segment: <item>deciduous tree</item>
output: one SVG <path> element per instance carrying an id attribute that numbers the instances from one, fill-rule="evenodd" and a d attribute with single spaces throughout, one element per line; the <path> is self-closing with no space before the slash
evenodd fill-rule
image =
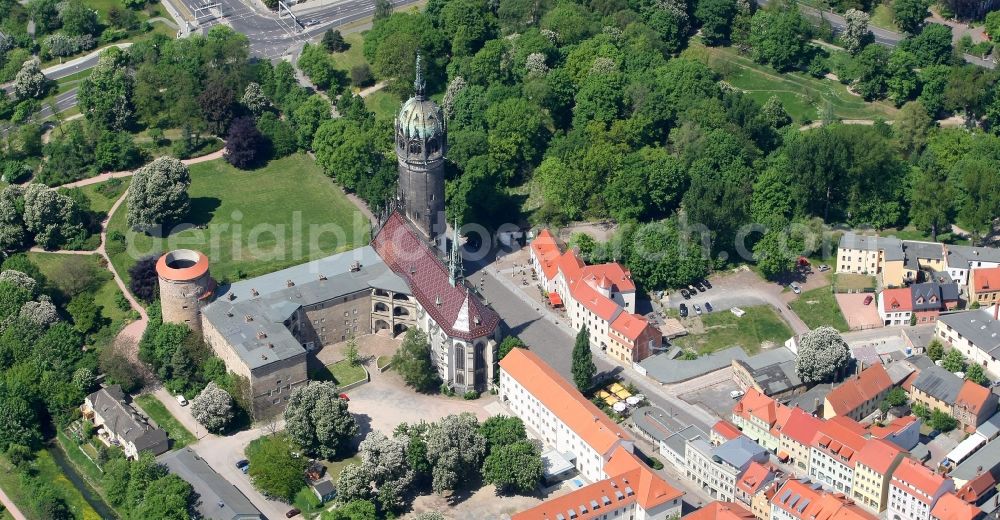
<path id="1" fill-rule="evenodd" d="M 224 157 L 227 162 L 239 169 L 250 169 L 262 163 L 267 158 L 264 154 L 266 142 L 264 137 L 257 128 L 252 117 L 241 117 L 233 120 L 228 133 Z"/>
<path id="2" fill-rule="evenodd" d="M 16 100 L 37 99 L 43 97 L 48 90 L 49 82 L 40 69 L 40 61 L 36 58 L 31 58 L 23 63 L 21 68 L 14 79 L 13 89 L 14 95 Z"/>
<path id="3" fill-rule="evenodd" d="M 215 382 L 210 382 L 191 402 L 191 411 L 194 418 L 208 430 L 212 432 L 221 432 L 233 418 L 233 400 L 228 392 L 217 386 Z"/>
<path id="4" fill-rule="evenodd" d="M 521 440 L 513 443 L 497 447 L 486 457 L 483 469 L 483 477 L 485 481 L 496 485 L 500 493 L 515 492 L 525 494 L 532 492 L 540 481 L 543 471 L 543 465 L 539 450 L 534 444 L 526 440 Z"/>
<path id="5" fill-rule="evenodd" d="M 408 385 L 421 392 L 429 392 L 435 390 L 440 384 L 440 378 L 430 359 L 430 346 L 424 333 L 418 329 L 412 328 L 406 332 L 402 343 L 393 358 L 392 364 L 394 368 Z"/>
<path id="6" fill-rule="evenodd" d="M 432 466 L 432 489 L 437 493 L 441 494 L 449 490 L 455 490 L 479 473 L 483 459 L 486 453 L 486 439 L 479 431 L 478 421 L 472 413 L 463 413 L 458 415 L 448 415 L 432 425 L 427 432 L 427 456 Z"/>
<path id="7" fill-rule="evenodd" d="M 169 230 L 170 226 L 180 222 L 186 215 L 190 207 L 190 199 L 187 192 L 191 180 L 188 167 L 176 159 L 169 157 L 162 157 L 135 171 L 128 191 L 127 204 L 128 208 L 127 222 L 130 227 L 148 233 L 156 229 Z"/>
<path id="8" fill-rule="evenodd" d="M 359 430 L 355 418 L 348 410 L 348 400 L 340 399 L 337 387 L 334 383 L 313 381 L 295 389 L 289 399 L 284 414 L 287 434 L 309 454 L 329 459 L 344 451 Z"/>
<path id="9" fill-rule="evenodd" d="M 895 22 L 902 30 L 912 35 L 919 33 L 924 24 L 925 19 L 930 15 L 927 0 L 893 0 L 892 7 Z"/>
<path id="10" fill-rule="evenodd" d="M 828 326 L 823 326 L 804 333 L 799 343 L 798 356 L 796 363 L 796 373 L 802 381 L 812 383 L 831 381 L 846 369 L 850 361 L 849 349 L 837 330 Z"/>
<path id="11" fill-rule="evenodd" d="M 848 9 L 844 15 L 845 23 L 845 28 L 843 32 L 840 36 L 841 41 L 849 52 L 856 55 L 867 43 L 871 36 L 868 26 L 871 17 L 865 12 L 857 9 Z"/>
<path id="12" fill-rule="evenodd" d="M 294 497 L 305 485 L 303 474 L 307 464 L 307 459 L 293 454 L 298 448 L 283 433 L 262 438 L 248 446 L 246 453 L 247 458 L 250 462 L 249 473 L 253 485 L 263 493 L 288 503 L 292 501 Z"/>

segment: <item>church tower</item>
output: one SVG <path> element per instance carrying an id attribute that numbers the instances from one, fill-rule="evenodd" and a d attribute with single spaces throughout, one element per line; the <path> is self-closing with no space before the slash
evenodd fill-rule
<path id="1" fill-rule="evenodd" d="M 404 103 L 395 121 L 395 148 L 398 164 L 399 184 L 399 195 L 402 200 L 406 216 L 430 243 L 434 243 L 438 237 L 444 234 L 446 229 L 444 191 L 444 155 L 447 149 L 446 126 L 442 110 L 437 104 L 426 98 L 421 56 L 418 52 L 416 65 L 415 94 Z"/>

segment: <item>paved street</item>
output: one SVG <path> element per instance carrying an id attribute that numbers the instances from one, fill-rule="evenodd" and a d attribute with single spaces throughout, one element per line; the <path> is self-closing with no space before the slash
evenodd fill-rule
<path id="1" fill-rule="evenodd" d="M 507 334 L 517 335 L 536 353 L 568 380 L 572 380 L 571 367 L 571 354 L 575 333 L 571 330 L 570 325 L 530 298 L 511 281 L 509 274 L 499 276 L 494 265 L 484 268 L 484 264 L 467 261 L 465 265 L 470 277 L 478 283 L 479 278 L 484 272 L 486 279 L 482 292 L 493 308 L 501 315 Z M 625 367 L 611 361 L 600 350 L 594 350 L 594 360 L 598 370 L 598 378 L 603 374 L 620 375 L 636 385 L 649 399 L 651 403 L 664 409 L 674 410 L 678 420 L 686 424 L 697 424 L 709 429 L 718 420 L 708 412 L 690 405 L 678 398 L 677 394 L 641 375 L 630 367 Z"/>

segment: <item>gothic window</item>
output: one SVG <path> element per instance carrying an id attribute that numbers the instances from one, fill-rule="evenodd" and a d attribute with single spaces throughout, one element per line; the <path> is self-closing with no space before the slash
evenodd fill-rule
<path id="1" fill-rule="evenodd" d="M 460 343 L 455 345 L 455 363 L 456 373 L 460 372 L 465 370 L 465 348 L 463 344 Z"/>
<path id="2" fill-rule="evenodd" d="M 437 138 L 433 138 L 428 141 L 427 146 L 428 153 L 431 154 L 439 151 L 440 147 L 439 142 Z"/>
<path id="3" fill-rule="evenodd" d="M 421 144 L 418 140 L 414 140 L 409 143 L 409 153 L 421 153 Z"/>

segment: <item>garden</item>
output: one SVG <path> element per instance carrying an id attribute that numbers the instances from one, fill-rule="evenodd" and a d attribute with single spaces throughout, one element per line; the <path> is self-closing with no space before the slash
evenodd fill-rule
<path id="1" fill-rule="evenodd" d="M 788 304 L 795 313 L 811 330 L 821 326 L 831 326 L 841 332 L 849 331 L 849 327 L 841 311 L 835 296 L 830 287 L 822 287 L 801 293 L 796 299 Z"/>
<path id="2" fill-rule="evenodd" d="M 703 314 L 695 319 L 700 320 L 703 327 L 703 332 L 697 332 L 672 340 L 677 345 L 701 355 L 706 354 L 734 346 L 741 346 L 747 354 L 753 355 L 765 348 L 781 345 L 793 335 L 792 331 L 776 311 L 769 305 L 758 305 L 754 306 L 740 307 L 746 312 L 741 318 L 729 311 L 717 311 Z"/>

